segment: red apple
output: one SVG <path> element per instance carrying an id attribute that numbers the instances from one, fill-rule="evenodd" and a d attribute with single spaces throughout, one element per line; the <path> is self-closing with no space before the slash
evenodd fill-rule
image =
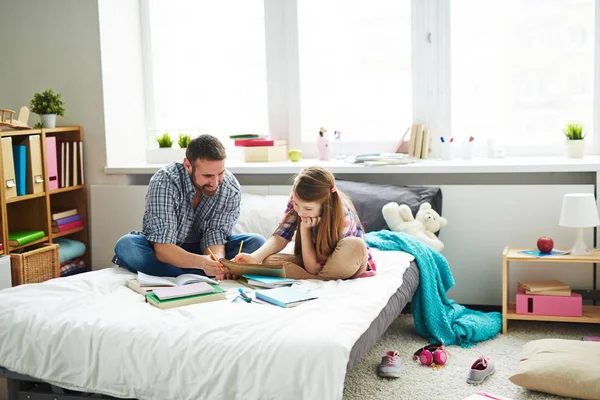
<path id="1" fill-rule="evenodd" d="M 548 237 L 544 236 L 545 237 L 540 237 L 537 241 L 537 246 L 538 250 L 542 253 L 550 253 L 554 247 L 554 243 L 552 239 Z"/>

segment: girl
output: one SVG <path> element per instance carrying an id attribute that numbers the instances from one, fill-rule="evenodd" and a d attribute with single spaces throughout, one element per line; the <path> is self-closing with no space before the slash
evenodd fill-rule
<path id="1" fill-rule="evenodd" d="M 376 267 L 369 250 L 364 240 L 363 228 L 350 199 L 336 188 L 334 176 L 326 169 L 319 167 L 310 167 L 305 169 L 295 178 L 292 194 L 282 221 L 271 237 L 258 249 L 251 254 L 241 253 L 232 260 L 241 263 L 267 264 L 276 265 L 283 264 L 287 278 L 332 280 L 362 277 L 374 275 Z M 295 232 L 294 254 L 278 254 L 294 237 Z"/>

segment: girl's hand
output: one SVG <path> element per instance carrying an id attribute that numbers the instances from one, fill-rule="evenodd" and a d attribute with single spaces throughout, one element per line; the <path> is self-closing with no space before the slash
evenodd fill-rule
<path id="1" fill-rule="evenodd" d="M 233 258 L 232 261 L 244 264 L 259 264 L 261 260 L 251 254 L 244 253 L 240 253 Z"/>
<path id="2" fill-rule="evenodd" d="M 310 217 L 302 218 L 301 216 L 301 228 L 305 229 L 309 229 L 318 225 L 321 219 L 321 217 L 316 217 L 312 218 Z"/>

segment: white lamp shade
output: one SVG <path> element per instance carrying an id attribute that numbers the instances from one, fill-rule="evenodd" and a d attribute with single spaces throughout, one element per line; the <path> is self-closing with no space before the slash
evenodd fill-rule
<path id="1" fill-rule="evenodd" d="M 574 193 L 570 194 L 565 194 L 563 198 L 562 207 L 560 216 L 559 225 L 565 227 L 579 228 L 594 227 L 600 225 L 600 219 L 598 214 L 598 210 L 595 198 L 593 194 L 585 193 Z"/>

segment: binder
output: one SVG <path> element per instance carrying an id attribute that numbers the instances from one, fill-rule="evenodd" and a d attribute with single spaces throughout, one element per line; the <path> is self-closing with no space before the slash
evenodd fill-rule
<path id="1" fill-rule="evenodd" d="M 78 165 L 79 167 L 78 158 L 78 152 L 79 154 L 77 142 L 74 141 L 69 143 L 69 145 L 72 145 L 73 165 L 72 172 L 73 183 L 73 187 L 79 185 L 78 178 Z"/>
<path id="2" fill-rule="evenodd" d="M 4 172 L 3 183 L 5 186 L 6 196 L 6 200 L 17 196 L 17 192 L 15 176 L 14 163 L 12 145 L 12 137 L 6 137 L 1 139 L 2 149 L 3 171 Z"/>
<path id="3" fill-rule="evenodd" d="M 48 190 L 55 190 L 59 188 L 58 183 L 57 157 L 56 137 L 46 137 L 46 158 L 48 178 Z"/>
<path id="4" fill-rule="evenodd" d="M 14 165 L 17 193 L 18 196 L 23 196 L 27 194 L 26 189 L 26 164 L 27 166 L 26 154 L 27 148 L 23 145 L 19 145 L 15 146 L 12 146 L 13 150 Z"/>
<path id="5" fill-rule="evenodd" d="M 65 142 L 65 156 L 64 154 L 65 160 L 65 187 L 67 187 L 71 186 L 70 171 L 71 171 L 70 162 L 70 153 L 69 149 L 70 149 L 69 143 Z"/>
<path id="6" fill-rule="evenodd" d="M 44 191 L 44 182 L 42 162 L 42 154 L 41 137 L 38 135 L 30 135 L 26 141 L 28 152 L 28 159 L 26 176 L 27 184 L 27 193 L 34 194 L 40 193 Z"/>
<path id="7" fill-rule="evenodd" d="M 78 142 L 79 148 L 79 171 L 80 177 L 79 181 L 81 185 L 84 185 L 84 177 L 83 158 L 83 143 L 84 142 L 80 141 Z"/>

